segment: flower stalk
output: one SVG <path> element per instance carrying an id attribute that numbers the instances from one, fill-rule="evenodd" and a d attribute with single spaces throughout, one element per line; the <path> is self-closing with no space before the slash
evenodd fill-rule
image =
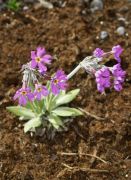
<path id="1" fill-rule="evenodd" d="M 81 64 L 79 64 L 76 68 L 67 75 L 67 80 L 68 80 L 74 76 L 81 68 Z"/>

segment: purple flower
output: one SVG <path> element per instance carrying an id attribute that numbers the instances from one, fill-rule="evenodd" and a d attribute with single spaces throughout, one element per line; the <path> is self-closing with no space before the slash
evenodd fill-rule
<path id="1" fill-rule="evenodd" d="M 102 58 L 103 54 L 104 56 L 104 51 L 102 49 L 98 48 L 96 48 L 93 52 L 93 56 L 98 58 Z"/>
<path id="2" fill-rule="evenodd" d="M 51 90 L 54 95 L 55 95 L 59 94 L 60 90 L 65 90 L 67 86 L 67 77 L 64 72 L 65 71 L 59 70 L 58 70 L 54 76 L 51 81 Z"/>
<path id="3" fill-rule="evenodd" d="M 40 84 L 36 84 L 35 87 L 34 96 L 35 96 L 37 100 L 41 100 L 42 96 L 47 96 L 49 94 L 48 89 L 44 86 Z"/>
<path id="4" fill-rule="evenodd" d="M 33 68 L 33 69 L 37 67 L 38 67 L 40 72 L 46 72 L 47 70 L 47 66 L 46 68 L 45 64 L 50 64 L 50 63 L 52 59 L 52 57 L 50 55 L 46 54 L 46 52 L 45 48 L 38 47 L 37 50 L 38 51 L 31 51 L 31 68 Z"/>
<path id="5" fill-rule="evenodd" d="M 15 94 L 13 99 L 15 100 L 18 99 L 19 103 L 19 105 L 26 105 L 27 101 L 33 101 L 34 97 L 33 93 L 31 93 L 31 89 L 29 88 L 22 88 L 18 90 L 17 90 Z"/>
<path id="6" fill-rule="evenodd" d="M 95 74 L 97 86 L 98 91 L 100 91 L 102 93 L 105 89 L 106 88 L 110 87 L 110 72 L 108 68 L 106 67 L 101 68 L 103 69 L 98 70 Z"/>
<path id="7" fill-rule="evenodd" d="M 114 57 L 117 61 L 119 64 L 121 61 L 120 56 L 123 50 L 121 46 L 119 45 L 117 45 L 113 47 L 111 52 L 114 54 Z"/>
<path id="8" fill-rule="evenodd" d="M 117 91 L 121 91 L 122 89 L 122 85 L 124 81 L 126 72 L 122 70 L 121 66 L 119 65 L 121 64 L 116 64 L 118 65 L 114 65 L 112 69 L 112 73 L 114 78 L 114 89 Z"/>

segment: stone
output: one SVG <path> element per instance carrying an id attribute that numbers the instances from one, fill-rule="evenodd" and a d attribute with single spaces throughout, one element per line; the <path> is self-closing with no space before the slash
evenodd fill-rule
<path id="1" fill-rule="evenodd" d="M 25 11 L 26 11 L 30 8 L 28 6 L 24 6 L 23 9 Z"/>
<path id="2" fill-rule="evenodd" d="M 125 33 L 125 28 L 123 26 L 119 26 L 121 27 L 118 27 L 116 31 L 118 35 L 124 35 Z"/>
<path id="3" fill-rule="evenodd" d="M 90 8 L 92 12 L 96 11 L 97 10 L 103 10 L 103 1 L 101 0 L 93 0 L 90 5 Z"/>
<path id="4" fill-rule="evenodd" d="M 100 39 L 104 40 L 105 39 L 109 36 L 107 31 L 101 31 L 100 34 Z"/>

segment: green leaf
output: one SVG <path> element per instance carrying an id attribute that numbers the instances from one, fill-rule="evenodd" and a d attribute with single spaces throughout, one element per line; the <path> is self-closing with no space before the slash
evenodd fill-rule
<path id="1" fill-rule="evenodd" d="M 76 90 L 73 90 L 69 92 L 66 94 L 62 94 L 59 96 L 58 97 L 57 99 L 56 97 L 55 103 L 56 103 L 55 107 L 57 107 L 63 104 L 66 104 L 72 101 L 78 94 L 80 90 L 78 89 L 74 89 Z"/>
<path id="2" fill-rule="evenodd" d="M 11 9 L 11 10 L 15 11 L 19 10 L 20 6 L 21 6 L 21 2 L 18 1 L 20 0 L 8 0 L 6 4 L 7 8 Z"/>
<path id="3" fill-rule="evenodd" d="M 33 128 L 34 128 L 38 127 L 42 124 L 41 119 L 40 117 L 35 117 L 37 118 L 34 118 L 30 120 L 26 123 L 24 125 L 24 131 L 25 133 L 29 131 Z"/>
<path id="4" fill-rule="evenodd" d="M 35 115 L 31 110 L 24 107 L 18 106 L 9 106 L 11 107 L 7 107 L 7 110 L 15 114 L 15 115 L 24 117 L 24 119 L 30 119 L 35 117 Z"/>
<path id="5" fill-rule="evenodd" d="M 53 102 L 54 96 L 51 92 L 47 97 L 45 97 L 44 101 L 45 107 L 48 112 L 52 111 L 51 110 L 54 105 L 54 100 Z"/>
<path id="6" fill-rule="evenodd" d="M 49 122 L 53 125 L 53 127 L 57 129 L 61 126 L 63 126 L 62 119 L 61 121 L 60 117 L 56 116 L 58 115 L 52 114 L 48 117 Z"/>
<path id="7" fill-rule="evenodd" d="M 32 109 L 32 105 L 31 107 L 32 103 L 31 105 L 32 101 L 30 104 L 29 100 L 25 106 L 25 108 L 30 109 Z"/>
<path id="8" fill-rule="evenodd" d="M 75 108 L 64 107 L 60 107 L 52 111 L 54 113 L 59 116 L 64 116 L 62 117 L 71 116 L 76 116 L 83 115 L 83 113 L 79 110 Z"/>
<path id="9" fill-rule="evenodd" d="M 46 85 L 47 89 L 50 89 L 50 81 L 47 81 Z"/>
<path id="10" fill-rule="evenodd" d="M 32 112 L 37 113 L 35 114 L 40 114 L 44 111 L 43 110 L 40 104 L 40 101 L 34 100 L 35 101 L 31 102 L 28 101 L 25 107 L 26 108 L 32 110 Z"/>

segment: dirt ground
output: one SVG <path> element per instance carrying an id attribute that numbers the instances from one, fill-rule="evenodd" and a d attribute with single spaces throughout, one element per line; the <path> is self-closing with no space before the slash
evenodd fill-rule
<path id="1" fill-rule="evenodd" d="M 130 109 L 131 95 L 131 60 L 130 56 L 131 42 L 131 3 L 128 3 L 127 0 L 105 0 L 103 11 L 98 11 L 91 13 L 88 5 L 80 0 L 68 0 L 65 7 L 54 6 L 54 8 L 50 10 L 43 8 L 39 8 L 29 4 L 29 10 L 16 13 L 5 10 L 0 12 L 0 113 L 0 179 L 3 180 L 86 180 L 131 180 L 131 113 Z M 5 110 L 6 106 L 13 105 L 12 97 L 15 92 L 21 85 L 21 76 L 20 71 L 21 65 L 29 60 L 30 56 L 30 51 L 39 45 L 44 46 L 54 57 L 53 63 L 50 67 L 50 73 L 60 68 L 62 68 L 67 74 L 85 57 L 92 54 L 93 48 L 100 47 L 107 51 L 111 49 L 115 44 L 119 44 L 124 48 L 124 52 L 122 56 L 122 67 L 127 71 L 126 81 L 123 89 L 120 93 L 116 92 L 112 89 L 107 91 L 106 95 L 102 95 L 97 91 L 94 79 L 90 77 L 83 71 L 79 72 L 69 83 L 69 89 L 80 88 L 80 93 L 76 99 L 71 105 L 83 108 L 88 114 L 84 117 L 75 118 L 68 131 L 57 134 L 54 140 L 48 140 L 42 137 L 32 137 L 28 134 L 24 134 L 22 123 L 15 117 Z M 121 25 L 125 26 L 126 32 L 125 36 L 120 36 L 114 31 Z M 99 35 L 102 30 L 109 32 L 109 37 L 104 40 L 100 40 Z M 74 154 L 62 155 L 61 153 L 76 153 Z M 126 21 L 121 20 L 120 17 L 124 17 Z M 100 159 L 88 155 L 98 156 Z"/>

